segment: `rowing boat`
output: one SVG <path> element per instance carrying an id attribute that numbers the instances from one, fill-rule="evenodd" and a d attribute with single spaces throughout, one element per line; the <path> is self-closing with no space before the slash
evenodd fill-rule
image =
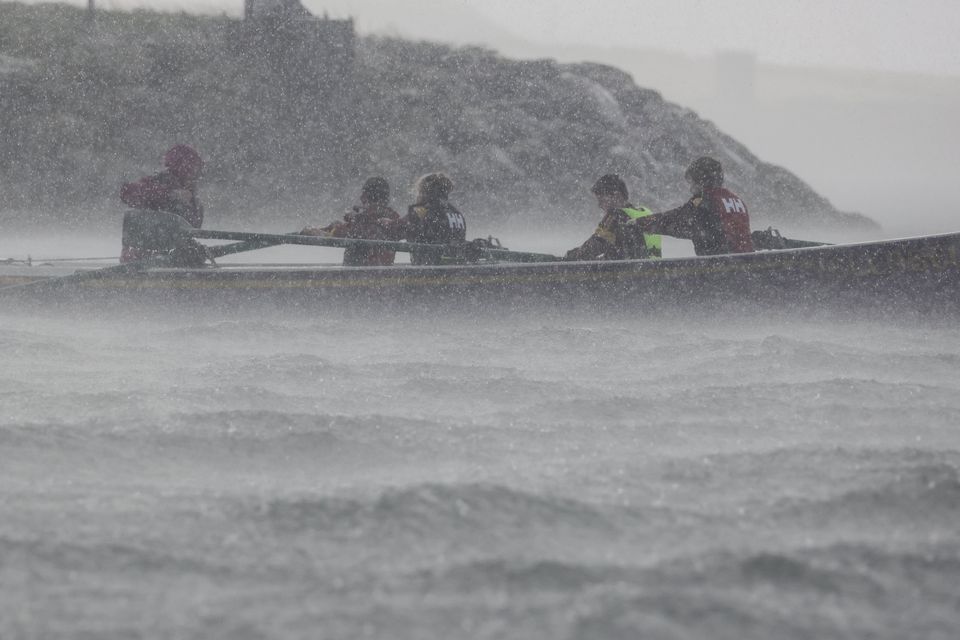
<path id="1" fill-rule="evenodd" d="M 825 305 L 866 306 L 882 309 L 907 308 L 923 311 L 957 311 L 960 289 L 960 232 L 911 238 L 704 257 L 588 262 L 485 263 L 432 266 L 346 267 L 334 265 L 238 264 L 192 268 L 149 266 L 136 270 L 102 271 L 97 277 L 81 278 L 54 293 L 46 288 L 12 286 L 54 280 L 71 271 L 65 266 L 20 265 L 0 266 L 0 288 L 24 296 L 55 296 L 59 299 L 195 301 L 246 300 L 342 303 L 361 305 L 434 303 L 463 306 L 482 305 L 509 307 L 533 304 L 563 305 L 571 303 L 599 307 L 639 307 L 652 304 L 707 302 L 743 306 L 755 304 L 790 305 L 813 308 Z"/>

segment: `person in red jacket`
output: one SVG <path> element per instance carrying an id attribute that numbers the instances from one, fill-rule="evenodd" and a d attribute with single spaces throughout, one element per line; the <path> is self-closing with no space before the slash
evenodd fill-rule
<path id="1" fill-rule="evenodd" d="M 203 208 L 198 198 L 198 185 L 203 167 L 203 162 L 199 154 L 190 146 L 178 143 L 163 156 L 165 170 L 157 174 L 145 177 L 135 182 L 124 184 L 120 192 L 121 201 L 132 208 L 172 213 L 180 216 L 195 228 L 200 228 L 203 221 Z M 120 259 L 123 263 L 159 255 L 159 251 L 138 246 L 132 240 L 124 243 Z"/>
<path id="2" fill-rule="evenodd" d="M 360 205 L 353 208 L 353 212 L 346 214 L 343 219 L 321 228 L 306 228 L 299 232 L 303 235 L 309 235 L 391 241 L 400 240 L 396 225 L 400 215 L 389 206 L 390 190 L 387 180 L 381 177 L 371 177 L 364 183 L 360 197 Z M 395 251 L 382 247 L 363 245 L 355 245 L 345 248 L 343 262 L 344 266 L 388 266 L 394 263 Z"/>
<path id="3" fill-rule="evenodd" d="M 749 215 L 746 205 L 738 195 L 723 187 L 724 175 L 721 163 L 711 157 L 701 157 L 694 161 L 686 171 L 685 176 L 690 185 L 693 197 L 681 207 L 631 221 L 628 225 L 637 232 L 660 234 L 691 240 L 697 256 L 750 252 L 754 250 L 751 237 Z"/>

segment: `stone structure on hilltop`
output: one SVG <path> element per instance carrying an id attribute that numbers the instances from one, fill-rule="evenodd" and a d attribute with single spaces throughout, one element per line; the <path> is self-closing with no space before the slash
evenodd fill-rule
<path id="1" fill-rule="evenodd" d="M 234 47 L 248 54 L 263 57 L 272 65 L 285 88 L 295 94 L 302 93 L 331 96 L 342 91 L 344 82 L 352 76 L 355 55 L 356 39 L 353 19 L 339 20 L 314 16 L 297 0 L 246 0 L 244 20 L 233 38 Z"/>

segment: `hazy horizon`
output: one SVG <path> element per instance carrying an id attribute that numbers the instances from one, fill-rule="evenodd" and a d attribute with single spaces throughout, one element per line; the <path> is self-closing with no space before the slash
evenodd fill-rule
<path id="1" fill-rule="evenodd" d="M 554 46 L 581 45 L 654 49 L 695 56 L 710 56 L 719 51 L 736 50 L 753 52 L 762 63 L 812 67 L 860 69 L 960 77 L 960 49 L 956 42 L 954 25 L 960 23 L 960 3 L 943 0 L 927 0 L 921 7 L 906 1 L 845 0 L 839 3 L 828 0 L 679 0 L 668 5 L 652 0 L 596 0 L 586 3 L 563 0 L 525 0 L 522 4 L 509 0 L 390 0 L 302 0 L 302 4 L 319 16 L 326 12 L 333 17 L 354 17 L 361 32 L 395 32 L 402 35 L 462 43 L 480 43 L 496 48 L 501 44 L 492 38 L 525 40 L 533 44 Z M 104 9 L 140 8 L 234 15 L 243 13 L 243 0 L 96 0 L 97 7 Z M 67 0 L 63 3 L 85 7 L 87 0 Z M 49 3 L 45 0 L 21 0 L 28 4 Z"/>

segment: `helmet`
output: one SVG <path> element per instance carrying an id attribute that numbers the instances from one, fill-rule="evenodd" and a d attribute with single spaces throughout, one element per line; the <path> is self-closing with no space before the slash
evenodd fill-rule
<path id="1" fill-rule="evenodd" d="M 700 186 L 722 186 L 724 179 L 724 175 L 722 166 L 720 162 L 710 157 L 700 157 L 690 164 L 685 173 L 686 180 Z"/>
<path id="2" fill-rule="evenodd" d="M 199 154 L 190 146 L 183 144 L 177 144 L 165 153 L 163 160 L 164 166 L 175 176 L 183 180 L 194 179 L 199 177 L 203 167 L 203 162 Z"/>

